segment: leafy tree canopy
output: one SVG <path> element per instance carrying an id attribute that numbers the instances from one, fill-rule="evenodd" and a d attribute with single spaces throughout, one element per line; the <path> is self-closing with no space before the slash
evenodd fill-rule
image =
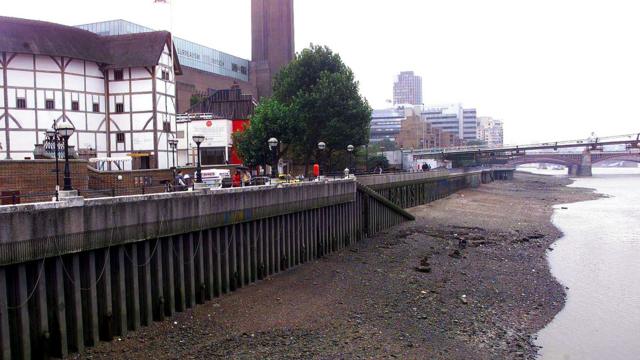
<path id="1" fill-rule="evenodd" d="M 251 166 L 271 164 L 273 160 L 268 145 L 268 139 L 274 137 L 278 140 L 280 145 L 276 154 L 276 161 L 285 153 L 292 142 L 299 127 L 288 113 L 288 108 L 274 99 L 264 99 L 256 108 L 248 126 L 241 132 L 233 133 L 233 140 L 236 145 L 237 152 L 244 161 L 245 165 Z"/>
<path id="2" fill-rule="evenodd" d="M 306 170 L 317 149 L 317 143 L 321 141 L 326 143 L 328 152 L 345 151 L 348 145 L 360 146 L 368 142 L 371 109 L 366 100 L 361 97 L 353 72 L 342 62 L 341 58 L 327 47 L 312 45 L 295 56 L 297 57 L 276 75 L 272 99 L 264 100 L 256 109 L 256 114 L 252 117 L 249 131 L 256 124 L 256 129 L 263 129 L 264 133 L 260 134 L 265 144 L 268 138 L 275 135 L 285 146 L 280 152 L 289 151 L 288 155 L 304 162 Z M 247 150 L 239 150 L 246 162 L 250 164 L 262 161 L 250 157 L 259 155 Z M 237 140 L 250 142 L 246 136 L 238 136 Z M 239 148 L 246 147 L 239 144 Z"/>

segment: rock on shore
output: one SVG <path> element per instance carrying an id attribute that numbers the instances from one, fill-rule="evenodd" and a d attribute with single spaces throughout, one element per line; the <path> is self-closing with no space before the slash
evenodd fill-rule
<path id="1" fill-rule="evenodd" d="M 77 357 L 98 358 L 199 358 L 297 359 L 302 358 L 413 358 L 458 359 L 535 358 L 536 351 L 532 336 L 553 318 L 564 304 L 564 290 L 550 274 L 544 253 L 561 234 L 550 222 L 553 204 L 586 200 L 596 196 L 589 190 L 565 187 L 569 179 L 518 173 L 513 181 L 501 181 L 466 190 L 430 204 L 410 209 L 417 219 L 362 242 L 354 247 L 273 277 L 135 332 L 119 341 L 101 344 Z"/>

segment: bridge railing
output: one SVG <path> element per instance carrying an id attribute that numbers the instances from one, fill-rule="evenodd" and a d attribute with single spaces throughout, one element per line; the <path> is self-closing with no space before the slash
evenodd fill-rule
<path id="1" fill-rule="evenodd" d="M 640 142 L 640 133 L 632 134 L 615 135 L 603 137 L 591 137 L 582 139 L 555 141 L 544 142 L 540 143 L 520 144 L 507 144 L 499 146 L 478 145 L 472 146 L 463 146 L 440 148 L 406 150 L 402 150 L 405 154 L 411 152 L 422 154 L 441 154 L 461 152 L 484 151 L 508 151 L 514 149 L 519 149 L 561 146 L 566 147 L 571 145 L 580 146 L 588 146 L 601 144 L 605 144 L 611 142 L 625 142 L 636 143 Z"/>

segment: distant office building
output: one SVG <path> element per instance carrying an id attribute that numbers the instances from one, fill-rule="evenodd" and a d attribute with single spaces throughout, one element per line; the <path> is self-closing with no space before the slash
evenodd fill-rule
<path id="1" fill-rule="evenodd" d="M 484 141 L 491 146 L 503 146 L 503 122 L 500 120 L 494 119 L 490 117 L 477 117 L 477 138 Z"/>
<path id="2" fill-rule="evenodd" d="M 391 108 L 389 109 L 383 109 L 373 110 L 370 126 L 370 142 L 375 143 L 386 139 L 394 142 L 400 131 L 402 122 L 405 117 L 404 109 L 400 108 Z"/>
<path id="3" fill-rule="evenodd" d="M 464 109 L 461 104 L 450 104 L 452 105 L 426 107 L 422 113 L 422 117 L 435 128 L 454 134 L 464 141 L 475 140 L 477 136 L 477 122 L 475 109 Z"/>
<path id="4" fill-rule="evenodd" d="M 452 132 L 446 131 L 431 125 L 421 114 L 422 110 L 422 106 L 399 106 L 395 108 L 373 110 L 370 128 L 370 141 L 373 143 L 388 140 L 394 142 L 400 147 L 407 149 L 414 148 L 426 148 L 456 146 L 461 144 L 461 139 L 457 136 L 457 132 Z"/>
<path id="5" fill-rule="evenodd" d="M 415 75 L 413 71 L 405 71 L 400 73 L 397 77 L 393 87 L 393 105 L 405 104 L 418 105 L 422 104 L 422 77 Z"/>
<path id="6" fill-rule="evenodd" d="M 400 133 L 398 135 L 396 141 L 399 147 L 406 149 L 435 148 L 458 146 L 462 144 L 462 140 L 453 133 L 442 130 L 434 127 L 422 118 L 419 111 L 414 111 L 412 109 L 405 110 L 406 117 L 402 122 Z"/>
<path id="7" fill-rule="evenodd" d="M 473 140 L 477 139 L 477 114 L 476 109 L 472 108 L 470 109 L 463 109 L 463 136 L 460 137 L 466 141 Z"/>

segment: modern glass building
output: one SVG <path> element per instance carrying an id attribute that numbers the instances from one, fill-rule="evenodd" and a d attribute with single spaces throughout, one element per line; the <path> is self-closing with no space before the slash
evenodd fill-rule
<path id="1" fill-rule="evenodd" d="M 181 65 L 220 75 L 235 78 L 247 82 L 249 79 L 249 60 L 243 59 L 175 36 L 173 39 L 178 55 L 178 59 Z M 99 35 L 119 35 L 154 31 L 154 29 L 149 28 L 127 21 L 121 19 L 80 25 L 76 27 L 93 32 Z"/>

